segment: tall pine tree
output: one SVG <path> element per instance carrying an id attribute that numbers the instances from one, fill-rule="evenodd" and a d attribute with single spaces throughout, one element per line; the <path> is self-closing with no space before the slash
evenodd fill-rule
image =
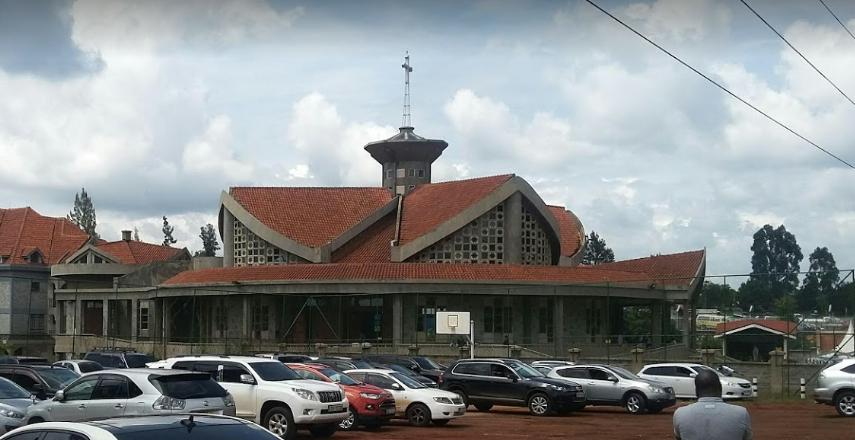
<path id="1" fill-rule="evenodd" d="M 588 238 L 582 261 L 582 264 L 589 265 L 594 265 L 602 263 L 613 262 L 615 258 L 614 253 L 607 245 L 604 239 L 603 239 L 594 231 L 591 232 Z"/>
<path id="2" fill-rule="evenodd" d="M 809 272 L 805 277 L 802 287 L 798 294 L 798 302 L 799 310 L 809 312 L 816 310 L 819 311 L 825 311 L 828 305 L 840 279 L 840 274 L 833 256 L 827 247 L 817 247 L 809 256 L 810 267 Z"/>
<path id="3" fill-rule="evenodd" d="M 215 228 L 212 224 L 208 224 L 205 226 L 200 228 L 200 233 L 199 237 L 201 238 L 203 245 L 203 249 L 198 255 L 212 257 L 216 256 L 216 251 L 220 248 Z"/>
<path id="4" fill-rule="evenodd" d="M 67 216 L 67 219 L 74 223 L 86 232 L 90 236 L 90 240 L 93 241 L 99 238 L 96 228 L 97 224 L 95 211 L 92 201 L 85 188 L 82 188 L 80 193 L 76 193 L 73 208 Z"/>
<path id="5" fill-rule="evenodd" d="M 164 235 L 164 239 L 163 244 L 164 246 L 168 246 L 177 242 L 173 237 L 174 227 L 169 225 L 168 221 L 166 216 L 163 216 L 163 224 L 162 231 Z"/>
<path id="6" fill-rule="evenodd" d="M 785 295 L 790 295 L 796 292 L 799 283 L 798 274 L 803 255 L 794 235 L 786 230 L 784 225 L 775 228 L 767 224 L 758 230 L 753 236 L 754 241 L 751 247 L 753 254 L 751 259 L 752 267 L 752 273 L 749 280 L 741 285 L 739 290 L 740 304 L 743 309 L 747 310 L 753 305 L 757 310 L 772 311 L 775 307 L 776 301 Z"/>

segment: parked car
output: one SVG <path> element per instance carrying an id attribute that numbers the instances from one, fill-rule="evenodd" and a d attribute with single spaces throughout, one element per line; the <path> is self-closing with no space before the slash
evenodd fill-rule
<path id="1" fill-rule="evenodd" d="M 167 414 L 179 412 L 235 415 L 235 402 L 226 390 L 205 374 L 174 370 L 142 369 L 122 369 L 91 373 L 81 377 L 63 390 L 57 391 L 53 399 L 36 403 L 28 408 L 26 418 L 27 424 L 49 421 L 84 421 L 116 417 Z"/>
<path id="2" fill-rule="evenodd" d="M 272 354 L 267 353 L 255 354 L 255 356 L 265 358 L 278 360 L 283 363 L 302 363 L 311 362 L 318 358 L 310 356 L 299 354 L 290 354 L 276 353 Z"/>
<path id="3" fill-rule="evenodd" d="M 673 388 L 677 398 L 692 399 L 696 398 L 694 378 L 700 370 L 711 370 L 719 376 L 722 388 L 722 399 L 743 399 L 752 397 L 752 386 L 750 381 L 736 377 L 726 376 L 720 372 L 704 365 L 689 363 L 658 363 L 644 366 L 637 376 L 642 378 L 662 382 Z"/>
<path id="4" fill-rule="evenodd" d="M 855 417 L 855 359 L 845 359 L 826 368 L 820 372 L 817 381 L 817 386 L 814 390 L 814 400 L 819 403 L 834 405 L 838 413 L 842 416 L 851 417 Z"/>
<path id="5" fill-rule="evenodd" d="M 395 371 L 410 377 L 428 387 L 433 388 L 438 388 L 438 383 L 430 378 L 421 375 L 403 366 L 396 364 L 388 364 L 376 362 L 372 362 L 374 368 L 381 369 L 387 369 Z"/>
<path id="6" fill-rule="evenodd" d="M 605 365 L 568 365 L 555 367 L 549 372 L 548 377 L 557 379 L 568 380 L 580 385 L 585 389 L 586 403 L 590 405 L 621 406 L 630 414 L 651 413 L 659 413 L 662 409 L 672 406 L 676 403 L 676 397 L 672 388 L 664 383 L 643 379 L 623 368 Z"/>
<path id="7" fill-rule="evenodd" d="M 544 366 L 556 367 L 561 366 L 575 365 L 573 362 L 561 360 L 541 360 L 537 361 L 530 362 L 533 367 Z"/>
<path id="8" fill-rule="evenodd" d="M 84 360 L 93 361 L 101 365 L 105 368 L 145 368 L 147 363 L 155 361 L 150 355 L 133 350 L 111 349 L 100 349 L 91 351 L 85 354 Z"/>
<path id="9" fill-rule="evenodd" d="M 370 355 L 363 358 L 370 362 L 376 362 L 389 365 L 396 365 L 407 369 L 416 374 L 436 382 L 444 369 L 443 367 L 429 358 L 422 356 L 416 357 L 393 355 Z"/>
<path id="10" fill-rule="evenodd" d="M 580 385 L 564 380 L 549 378 L 525 363 L 514 359 L 465 359 L 453 363 L 440 378 L 440 388 L 453 392 L 461 396 L 466 406 L 471 404 L 481 411 L 489 411 L 495 404 L 527 407 L 532 415 L 543 416 L 555 412 L 563 414 L 583 408 L 586 400 L 584 391 Z"/>
<path id="11" fill-rule="evenodd" d="M 154 416 L 127 418 L 116 418 L 82 423 L 60 422 L 49 422 L 25 426 L 3 436 L 0 440 L 147 440 L 155 438 L 159 440 L 192 440 L 196 439 L 215 440 L 277 440 L 278 438 L 257 425 L 232 417 L 203 414 Z"/>
<path id="12" fill-rule="evenodd" d="M 0 433 L 4 433 L 17 428 L 23 425 L 27 407 L 33 404 L 31 393 L 25 390 L 10 380 L 0 377 Z"/>
<path id="13" fill-rule="evenodd" d="M 311 362 L 325 365 L 342 372 L 348 370 L 357 368 L 356 367 L 350 358 L 332 357 L 334 358 L 319 358 Z"/>
<path id="14" fill-rule="evenodd" d="M 299 427 L 308 428 L 314 437 L 330 437 L 336 430 L 338 424 L 348 416 L 348 401 L 341 389 L 335 385 L 304 379 L 281 362 L 254 357 L 234 356 L 185 356 L 172 358 L 156 363 L 163 368 L 169 368 L 205 372 L 215 378 L 235 399 L 237 416 L 253 421 L 263 426 L 275 434 L 287 440 L 293 439 Z"/>
<path id="15" fill-rule="evenodd" d="M 52 364 L 53 366 L 58 367 L 66 368 L 82 375 L 83 374 L 91 372 L 100 371 L 104 369 L 99 363 L 93 361 L 81 360 L 66 360 L 62 361 L 59 361 Z"/>
<path id="16" fill-rule="evenodd" d="M 27 365 L 50 365 L 50 363 L 47 359 L 43 357 L 27 356 L 14 356 L 18 364 Z"/>
<path id="17" fill-rule="evenodd" d="M 55 393 L 77 379 L 80 375 L 72 371 L 65 368 L 49 366 L 31 366 L 16 364 L 8 364 L 6 365 L 0 365 L 0 377 L 5 377 L 40 399 L 45 399 L 54 396 Z"/>
<path id="18" fill-rule="evenodd" d="M 349 404 L 349 416 L 339 424 L 339 429 L 347 431 L 355 429 L 359 426 L 378 427 L 388 422 L 395 414 L 395 400 L 390 393 L 375 386 L 360 382 L 343 373 L 321 364 L 286 364 L 304 379 L 317 380 L 339 384 L 346 394 Z"/>
<path id="19" fill-rule="evenodd" d="M 345 372 L 355 379 L 388 391 L 394 398 L 396 406 L 396 415 L 405 418 L 412 426 L 426 426 L 432 423 L 436 425 L 446 425 L 450 420 L 465 415 L 465 407 L 463 399 L 458 395 L 454 393 L 433 388 L 429 388 L 408 376 L 394 370 L 382 369 L 358 369 Z"/>

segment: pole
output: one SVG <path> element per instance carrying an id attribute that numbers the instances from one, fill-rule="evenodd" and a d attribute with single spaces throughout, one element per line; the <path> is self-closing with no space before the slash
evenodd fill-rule
<path id="1" fill-rule="evenodd" d="M 752 397 L 757 399 L 758 395 L 758 380 L 755 376 L 753 379 L 752 377 Z"/>
<path id="2" fill-rule="evenodd" d="M 475 357 L 475 337 L 474 333 L 475 327 L 475 322 L 474 320 L 470 320 L 470 359 L 474 359 Z"/>
<path id="3" fill-rule="evenodd" d="M 805 400 L 806 396 L 805 378 L 800 378 L 800 396 L 801 400 Z"/>

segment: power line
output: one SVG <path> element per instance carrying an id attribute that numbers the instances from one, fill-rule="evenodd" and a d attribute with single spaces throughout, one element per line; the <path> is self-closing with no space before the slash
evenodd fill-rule
<path id="1" fill-rule="evenodd" d="M 747 101 L 708 76 L 701 72 L 658 44 L 601 7 L 591 0 L 585 0 L 591 5 L 649 43 L 682 65 L 700 76 L 718 88 L 778 125 L 822 152 L 840 162 L 850 168 L 855 169 L 855 165 L 850 163 L 802 135 L 796 131 Z"/>
<path id="2" fill-rule="evenodd" d="M 743 5 L 744 5 L 759 19 L 782 40 L 822 77 L 830 84 L 854 106 L 855 102 L 844 92 L 805 56 L 802 52 L 797 49 L 777 30 L 763 17 L 753 8 L 748 3 L 746 0 L 740 0 Z"/>
<path id="3" fill-rule="evenodd" d="M 854 39 L 855 39 L 855 33 L 854 35 L 852 31 L 850 31 L 844 22 L 840 20 L 840 19 L 830 8 L 823 0 L 818 0 L 825 8 L 836 20 L 850 36 Z"/>

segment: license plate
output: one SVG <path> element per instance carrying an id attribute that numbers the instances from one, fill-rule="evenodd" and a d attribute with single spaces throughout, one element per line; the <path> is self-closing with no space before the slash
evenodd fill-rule
<path id="1" fill-rule="evenodd" d="M 386 408 L 385 410 L 385 414 L 387 415 L 391 415 L 395 414 L 395 408 Z"/>
<path id="2" fill-rule="evenodd" d="M 343 409 L 343 405 L 341 404 L 334 404 L 328 406 L 328 411 L 331 412 L 341 412 Z"/>

